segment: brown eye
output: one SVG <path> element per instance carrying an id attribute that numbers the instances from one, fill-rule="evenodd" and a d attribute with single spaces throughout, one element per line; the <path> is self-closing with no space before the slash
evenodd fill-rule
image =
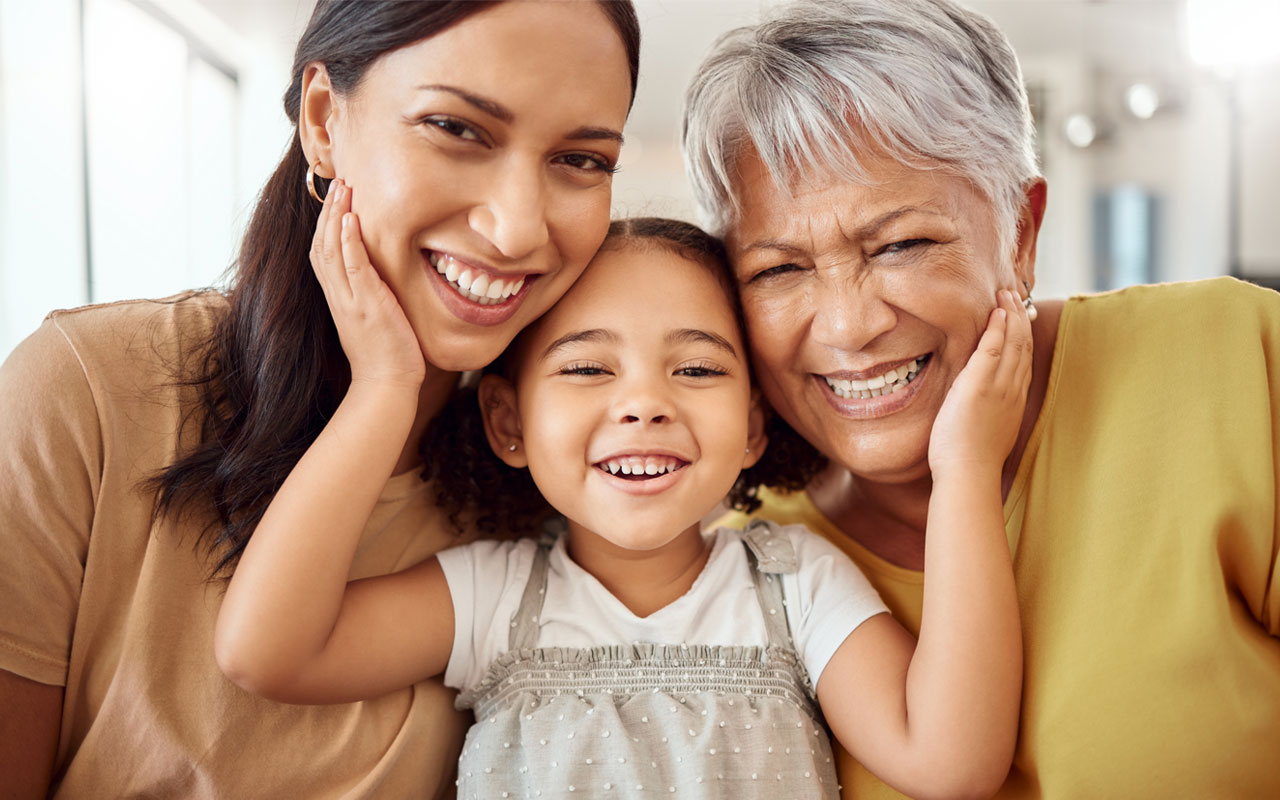
<path id="1" fill-rule="evenodd" d="M 617 167 L 610 161 L 601 156 L 587 153 L 570 153 L 560 157 L 559 160 L 571 167 L 587 172 L 602 172 L 612 174 L 617 172 Z"/>
<path id="2" fill-rule="evenodd" d="M 876 255 L 901 253 L 916 248 L 935 243 L 931 240 L 920 238 L 899 241 L 892 243 L 883 247 L 874 254 Z"/>
<path id="3" fill-rule="evenodd" d="M 423 119 L 423 124 L 436 128 L 453 137 L 467 141 L 484 142 L 483 138 L 476 129 L 464 122 L 455 118 L 442 116 L 433 116 Z"/>
<path id="4" fill-rule="evenodd" d="M 787 263 L 765 269 L 757 273 L 750 278 L 748 282 L 754 282 L 758 280 L 765 280 L 782 276 L 788 273 L 800 270 L 799 266 L 793 263 Z"/>

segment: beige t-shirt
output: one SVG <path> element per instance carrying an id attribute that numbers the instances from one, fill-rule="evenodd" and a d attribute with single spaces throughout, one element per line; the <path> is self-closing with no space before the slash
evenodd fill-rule
<path id="1" fill-rule="evenodd" d="M 138 483 L 172 461 L 181 448 L 177 432 L 196 399 L 193 390 L 173 385 L 173 365 L 180 348 L 198 345 L 226 305 L 219 294 L 199 294 L 158 301 L 133 301 L 53 313 L 0 367 L 0 623 L 0 668 L 36 681 L 66 686 L 53 797 L 398 798 L 450 794 L 457 754 L 469 720 L 453 709 L 453 693 L 434 680 L 371 701 L 333 706 L 279 705 L 248 695 L 225 679 L 214 662 L 212 635 L 223 586 L 206 580 L 211 566 L 194 524 L 150 523 L 151 498 Z M 427 488 L 414 472 L 390 478 L 356 552 L 353 579 L 407 568 L 454 541 Z M 199 424 L 187 424 L 184 441 L 189 444 Z"/>

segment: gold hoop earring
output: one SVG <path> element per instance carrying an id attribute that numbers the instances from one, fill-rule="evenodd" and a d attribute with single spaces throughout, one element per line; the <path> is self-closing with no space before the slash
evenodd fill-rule
<path id="1" fill-rule="evenodd" d="M 313 198 L 318 202 L 323 203 L 324 199 L 317 190 L 315 182 L 316 174 L 316 169 L 320 163 L 318 159 L 309 165 L 304 179 L 304 183 L 309 194 Z"/>

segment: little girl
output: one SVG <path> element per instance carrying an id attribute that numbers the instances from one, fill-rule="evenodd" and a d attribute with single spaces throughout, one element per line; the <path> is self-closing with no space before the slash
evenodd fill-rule
<path id="1" fill-rule="evenodd" d="M 615 223 L 600 253 L 561 302 L 521 334 L 478 386 L 483 435 L 506 476 L 458 451 L 458 470 L 435 481 L 443 504 L 472 523 L 496 518 L 527 537 L 462 545 L 398 574 L 348 582 L 348 570 L 370 512 L 398 457 L 417 402 L 412 339 L 394 336 L 397 307 L 350 232 L 343 232 L 344 269 L 321 275 L 353 371 L 352 385 L 338 411 L 277 494 L 239 562 L 220 611 L 216 640 L 219 665 L 240 687 L 292 703 L 339 703 L 367 698 L 441 674 L 476 717 L 459 764 L 459 798 L 669 795 L 688 797 L 836 797 L 838 789 L 823 720 L 860 763 L 909 793 L 969 796 L 994 792 L 1008 770 L 1017 726 L 1021 663 L 1017 608 L 1001 511 L 999 469 L 1014 439 L 1029 377 L 1029 324 L 1021 307 L 1002 291 L 975 354 L 950 390 L 929 455 L 935 478 L 928 533 L 926 612 L 919 645 L 893 620 L 863 575 L 834 546 L 802 528 L 755 522 L 745 530 L 701 531 L 700 522 L 731 491 L 739 502 L 750 495 L 739 476 L 763 456 L 765 415 L 752 391 L 732 275 L 716 240 L 683 223 L 649 219 Z M 526 470 L 541 496 L 506 480 Z M 546 504 L 560 514 L 537 532 Z"/>

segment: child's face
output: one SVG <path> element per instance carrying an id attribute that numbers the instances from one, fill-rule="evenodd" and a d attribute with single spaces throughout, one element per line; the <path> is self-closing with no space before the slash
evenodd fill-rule
<path id="1" fill-rule="evenodd" d="M 575 524 L 627 549 L 650 550 L 664 545 L 696 524 L 722 500 L 743 468 L 754 462 L 759 453 L 748 453 L 748 426 L 753 404 L 743 341 L 725 292 L 707 267 L 659 247 L 636 248 L 624 242 L 622 250 L 601 252 L 564 298 L 526 334 L 522 345 L 515 396 L 522 439 L 520 445 L 534 480 L 548 502 Z"/>

